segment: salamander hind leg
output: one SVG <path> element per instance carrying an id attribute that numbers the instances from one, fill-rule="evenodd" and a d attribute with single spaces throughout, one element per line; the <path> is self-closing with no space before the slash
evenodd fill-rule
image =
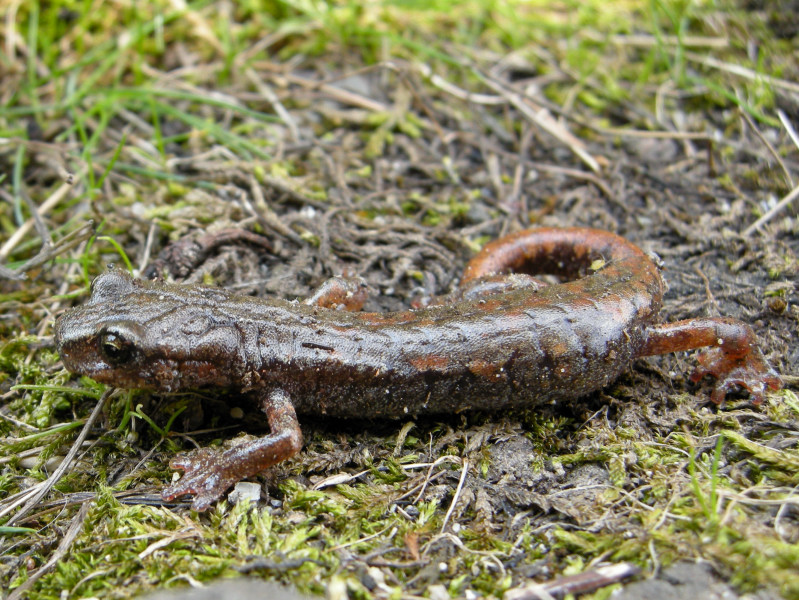
<path id="1" fill-rule="evenodd" d="M 781 388 L 781 379 L 769 365 L 758 346 L 754 333 L 750 326 L 738 320 L 727 318 L 701 318 L 654 326 L 648 330 L 647 341 L 637 356 L 646 356 L 708 347 L 696 357 L 699 364 L 691 375 L 691 381 L 697 382 L 708 374 L 718 379 L 710 398 L 719 405 L 736 385 L 748 390 L 754 403 L 759 405 L 763 400 L 766 389 L 777 390 Z"/>
<path id="2" fill-rule="evenodd" d="M 280 389 L 270 393 L 263 401 L 262 406 L 268 417 L 271 433 L 259 439 L 241 444 L 220 452 L 205 447 L 170 462 L 172 468 L 185 471 L 181 479 L 163 491 L 162 497 L 168 501 L 187 494 L 194 494 L 192 509 L 204 511 L 231 487 L 243 478 L 254 475 L 296 454 L 302 448 L 302 435 L 294 408 L 287 394 Z"/>

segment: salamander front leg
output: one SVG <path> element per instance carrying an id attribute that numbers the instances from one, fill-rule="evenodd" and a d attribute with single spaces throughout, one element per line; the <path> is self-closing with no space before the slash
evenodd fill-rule
<path id="1" fill-rule="evenodd" d="M 169 462 L 172 468 L 185 471 L 181 479 L 163 491 L 162 496 L 167 501 L 187 494 L 194 494 L 192 508 L 203 512 L 227 490 L 243 478 L 254 475 L 295 455 L 302 448 L 302 435 L 294 408 L 286 392 L 277 389 L 262 400 L 262 407 L 267 415 L 271 431 L 269 435 L 253 441 L 237 445 L 222 452 L 204 448 L 192 452 L 186 456 Z"/>
<path id="2" fill-rule="evenodd" d="M 647 341 L 638 356 L 645 356 L 710 347 L 698 355 L 697 359 L 699 364 L 690 377 L 695 383 L 706 375 L 713 375 L 717 380 L 710 399 L 719 405 L 735 385 L 749 390 L 754 404 L 762 403 L 766 389 L 779 390 L 782 384 L 779 377 L 766 360 L 757 344 L 754 332 L 749 325 L 731 318 L 699 318 L 655 326 L 649 329 Z"/>

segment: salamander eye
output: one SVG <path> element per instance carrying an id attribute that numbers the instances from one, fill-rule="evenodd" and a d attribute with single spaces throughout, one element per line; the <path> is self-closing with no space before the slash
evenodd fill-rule
<path id="1" fill-rule="evenodd" d="M 136 345 L 119 332 L 113 331 L 103 331 L 99 337 L 99 350 L 102 356 L 112 365 L 122 365 L 131 361 L 136 353 Z"/>

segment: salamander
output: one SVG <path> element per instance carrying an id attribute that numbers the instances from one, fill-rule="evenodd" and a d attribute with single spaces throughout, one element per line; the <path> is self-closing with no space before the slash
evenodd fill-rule
<path id="1" fill-rule="evenodd" d="M 306 303 L 242 296 L 219 288 L 138 280 L 116 269 L 95 278 L 87 304 L 66 311 L 55 323 L 55 343 L 66 369 L 116 387 L 149 389 L 165 392 L 209 387 L 228 388 L 253 395 L 268 417 L 270 434 L 217 453 L 204 447 L 170 463 L 184 472 L 183 477 L 162 492 L 166 501 L 193 493 L 193 509 L 204 510 L 236 483 L 290 457 L 301 450 L 302 436 L 296 413 L 353 417 L 403 417 L 426 413 L 449 413 L 473 409 L 501 410 L 573 400 L 610 384 L 638 357 L 705 347 L 692 380 L 711 374 L 717 379 L 710 399 L 719 404 L 736 385 L 748 390 L 755 404 L 761 402 L 767 388 L 778 390 L 782 382 L 763 357 L 750 325 L 730 318 L 699 318 L 658 325 L 665 285 L 658 267 L 639 247 L 612 233 L 588 228 L 539 228 L 514 233 L 488 244 L 468 263 L 457 291 L 422 308 L 389 313 L 356 312 L 362 301 L 346 302 L 347 297 L 360 295 L 359 284 L 350 292 L 344 279 Z M 531 275 L 543 273 L 561 278 L 552 284 Z"/>

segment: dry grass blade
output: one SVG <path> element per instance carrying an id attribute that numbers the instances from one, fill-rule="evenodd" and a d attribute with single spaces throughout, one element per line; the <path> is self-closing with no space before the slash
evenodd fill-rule
<path id="1" fill-rule="evenodd" d="M 594 172 L 600 172 L 600 166 L 597 160 L 590 154 L 581 140 L 575 136 L 563 125 L 556 120 L 548 109 L 534 105 L 533 101 L 521 94 L 510 89 L 489 77 L 483 77 L 483 81 L 496 92 L 506 98 L 509 103 L 516 108 L 533 123 L 565 145 L 589 167 Z"/>
<path id="2" fill-rule="evenodd" d="M 102 395 L 64 459 L 48 479 L 35 486 L 13 502 L 0 509 L 0 517 L 4 516 L 20 505 L 24 503 L 21 509 L 8 520 L 8 524 L 12 525 L 21 521 L 23 517 L 36 507 L 38 503 L 62 477 L 70 467 L 105 405 L 107 400 L 114 390 L 110 389 Z"/>
<path id="3" fill-rule="evenodd" d="M 461 474 L 459 481 L 448 510 L 442 522 L 441 533 L 445 533 L 450 518 L 454 511 L 460 497 L 466 478 L 468 474 L 469 464 L 468 460 L 464 459 L 462 462 L 461 470 Z"/>
<path id="4" fill-rule="evenodd" d="M 598 128 L 597 130 L 603 134 L 624 137 L 642 138 L 663 139 L 680 140 L 703 141 L 708 141 L 713 138 L 706 133 L 696 132 L 666 131 L 655 131 L 628 129 L 612 128 Z"/>
<path id="5" fill-rule="evenodd" d="M 64 200 L 76 182 L 80 180 L 85 176 L 87 170 L 85 166 L 80 171 L 65 182 L 54 192 L 38 207 L 37 212 L 40 217 L 46 215 Z M 0 261 L 6 260 L 16 247 L 35 226 L 35 219 L 31 217 L 11 235 L 5 243 L 0 248 Z"/>
<path id="6" fill-rule="evenodd" d="M 196 10 L 190 9 L 185 0 L 169 0 L 174 10 L 184 14 L 185 18 L 190 22 L 197 36 L 207 42 L 213 47 L 215 51 L 222 55 L 225 55 L 225 49 L 217 36 L 214 32 L 214 29 L 207 19 L 200 15 Z"/>
<path id="7" fill-rule="evenodd" d="M 796 131 L 793 125 L 788 118 L 784 111 L 777 109 L 778 118 L 785 129 L 795 146 L 799 149 L 799 135 Z"/>
<path id="8" fill-rule="evenodd" d="M 799 94 L 799 84 L 750 69 L 741 65 L 724 62 L 709 56 L 687 52 L 685 57 L 702 65 L 718 69 L 747 79 L 763 81 L 779 89 L 791 92 L 795 94 Z"/>
<path id="9" fill-rule="evenodd" d="M 743 236 L 748 237 L 767 223 L 799 197 L 799 186 L 797 186 L 783 198 L 743 232 Z"/>
<path id="10" fill-rule="evenodd" d="M 790 172 L 782 158 L 773 146 L 760 130 L 757 125 L 748 113 L 743 110 L 739 110 L 740 114 L 757 137 L 764 145 L 782 170 L 790 187 L 794 187 L 794 181 Z"/>
<path id="11" fill-rule="evenodd" d="M 647 47 L 647 48 L 661 45 L 672 46 L 681 45 L 685 47 L 721 49 L 727 48 L 730 46 L 728 37 L 685 36 L 681 37 L 668 35 L 658 37 L 653 35 L 645 34 L 630 34 L 626 35 L 614 35 L 610 37 L 610 41 L 614 44 L 625 46 Z"/>
<path id="12" fill-rule="evenodd" d="M 499 95 L 491 95 L 467 91 L 453 84 L 438 74 L 433 73 L 432 69 L 426 64 L 418 62 L 415 66 L 421 75 L 429 80 L 431 84 L 448 94 L 463 101 L 486 105 L 498 105 L 507 104 L 507 98 Z"/>
<path id="13" fill-rule="evenodd" d="M 329 97 L 343 103 L 362 108 L 375 112 L 387 112 L 391 109 L 388 105 L 356 93 L 327 84 L 301 77 L 295 74 L 286 74 L 282 76 L 289 82 L 311 90 L 319 90 Z"/>
<path id="14" fill-rule="evenodd" d="M 799 194 L 799 187 L 795 187 L 792 191 L 781 200 L 754 223 L 744 231 L 744 236 L 749 236 L 777 215 L 795 200 Z M 784 111 L 778 109 L 777 114 L 780 121 L 795 146 L 799 149 L 799 136 Z M 784 163 L 776 152 L 772 149 L 772 153 L 786 173 L 790 186 L 794 185 L 791 175 Z M 750 121 L 745 113 L 741 113 Z"/>
<path id="15" fill-rule="evenodd" d="M 52 570 L 63 557 L 67 555 L 78 535 L 81 533 L 83 525 L 90 511 L 95 504 L 92 502 L 85 502 L 71 522 L 69 527 L 61 539 L 57 549 L 51 556 L 48 561 L 32 574 L 30 574 L 28 579 L 7 596 L 7 600 L 24 600 L 27 596 L 28 592 L 40 578 Z"/>
<path id="16" fill-rule="evenodd" d="M 245 72 L 247 79 L 255 86 L 258 91 L 273 107 L 276 113 L 286 125 L 290 132 L 292 141 L 296 142 L 300 142 L 300 135 L 298 127 L 295 120 L 285 108 L 269 85 L 252 69 L 247 69 Z"/>

